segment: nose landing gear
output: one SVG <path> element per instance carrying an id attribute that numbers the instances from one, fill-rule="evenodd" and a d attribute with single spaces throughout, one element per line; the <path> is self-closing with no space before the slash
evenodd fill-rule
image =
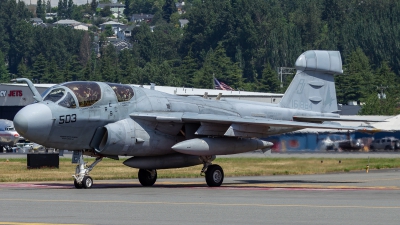
<path id="1" fill-rule="evenodd" d="M 93 162 L 88 168 L 84 161 L 82 151 L 78 151 L 80 152 L 78 153 L 73 154 L 79 156 L 78 163 L 78 164 L 76 168 L 75 175 L 73 175 L 75 188 L 80 189 L 84 188 L 87 189 L 91 188 L 93 184 L 93 180 L 89 175 L 90 171 L 104 158 L 101 156 L 96 158 L 95 162 Z"/>

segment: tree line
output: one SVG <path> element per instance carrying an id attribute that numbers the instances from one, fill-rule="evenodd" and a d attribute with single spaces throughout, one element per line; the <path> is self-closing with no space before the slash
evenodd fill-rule
<path id="1" fill-rule="evenodd" d="M 345 104 L 350 100 L 364 103 L 362 114 L 397 114 L 400 52 L 400 2 L 393 0 L 250 0 L 193 0 L 185 1 L 184 14 L 177 14 L 174 0 L 125 0 L 126 11 L 124 13 L 128 16 L 133 13 L 152 13 L 154 17 L 150 24 L 142 23 L 133 30 L 132 41 L 133 49 L 117 52 L 113 46 L 96 40 L 92 32 L 78 31 L 67 27 L 45 28 L 38 26 L 32 26 L 29 20 L 33 15 L 27 10 L 23 1 L 5 0 L 0 2 L 0 57 L 5 62 L 0 64 L 1 82 L 7 82 L 11 76 L 26 77 L 42 83 L 56 83 L 74 80 L 95 80 L 112 82 L 165 85 L 204 88 L 213 88 L 212 76 L 233 87 L 241 90 L 283 93 L 292 76 L 287 76 L 282 86 L 276 72 L 276 67 L 292 67 L 298 56 L 306 50 L 315 49 L 339 50 L 342 55 L 344 74 L 335 77 L 339 103 Z M 92 1 L 85 5 L 77 6 L 70 0 L 60 0 L 62 5 L 51 9 L 64 17 L 69 17 L 81 21 L 85 20 L 82 15 L 95 9 Z M 179 24 L 179 19 L 189 19 L 189 24 L 182 29 Z M 99 55 L 94 52 L 93 46 L 98 44 L 102 46 Z M 97 25 L 100 21 L 94 17 L 85 21 Z M 155 26 L 153 33 L 149 26 Z"/>

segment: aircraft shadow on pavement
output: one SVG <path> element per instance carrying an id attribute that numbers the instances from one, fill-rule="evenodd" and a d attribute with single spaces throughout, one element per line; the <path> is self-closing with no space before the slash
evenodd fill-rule
<path id="1" fill-rule="evenodd" d="M 271 181 L 261 180 L 237 180 L 234 182 L 228 182 L 224 183 L 221 187 L 241 188 L 246 188 L 251 187 L 252 183 L 254 185 L 266 184 L 264 185 L 273 184 L 356 184 L 361 182 L 353 181 L 329 181 L 307 180 L 275 180 Z M 110 189 L 133 188 L 208 188 L 207 184 L 200 183 L 180 183 L 156 184 L 151 187 L 144 187 L 138 183 L 117 183 L 109 182 L 111 183 L 102 182 L 93 185 L 92 189 Z M 48 183 L 45 185 L 37 183 L 37 187 L 53 189 L 75 189 L 74 184 L 60 183 Z M 244 184 L 247 186 L 240 186 Z"/>
<path id="2" fill-rule="evenodd" d="M 359 183 L 361 182 L 351 181 L 328 181 L 308 180 L 266 180 L 236 180 L 239 182 L 249 184 L 283 184 L 287 183 L 304 184 L 354 184 Z"/>

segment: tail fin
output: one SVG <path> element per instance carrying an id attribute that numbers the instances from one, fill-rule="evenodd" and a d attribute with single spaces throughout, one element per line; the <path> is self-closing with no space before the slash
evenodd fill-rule
<path id="1" fill-rule="evenodd" d="M 280 106 L 286 108 L 291 108 L 326 113 L 338 112 L 336 94 L 333 74 L 342 74 L 342 63 L 340 53 L 339 51 L 329 51 L 311 50 L 305 52 L 298 57 L 295 64 L 297 71 L 295 76 L 285 93 L 280 103 Z"/>

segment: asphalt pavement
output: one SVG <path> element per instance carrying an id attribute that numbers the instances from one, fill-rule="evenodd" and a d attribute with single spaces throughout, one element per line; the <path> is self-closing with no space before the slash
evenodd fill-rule
<path id="1" fill-rule="evenodd" d="M 400 217 L 400 177 L 399 170 L 374 170 L 369 173 L 361 172 L 318 175 L 243 177 L 233 177 L 225 179 L 223 186 L 216 188 L 208 188 L 202 178 L 188 179 L 159 179 L 153 187 L 141 187 L 137 180 L 94 181 L 93 189 L 74 189 L 72 182 L 40 182 L 18 183 L 0 183 L 0 224 L 112 224 L 308 224 L 353 224 L 357 225 L 374 224 L 398 224 Z"/>

